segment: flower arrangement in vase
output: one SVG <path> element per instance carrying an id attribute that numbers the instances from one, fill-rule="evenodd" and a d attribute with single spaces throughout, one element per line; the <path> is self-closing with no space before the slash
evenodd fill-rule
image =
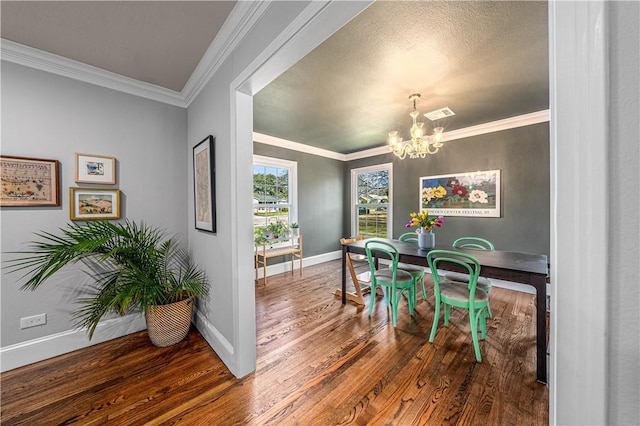
<path id="1" fill-rule="evenodd" d="M 411 220 L 405 225 L 407 228 L 412 227 L 417 227 L 417 232 L 419 233 L 418 240 L 418 246 L 423 249 L 435 247 L 435 235 L 432 233 L 434 228 L 443 226 L 444 220 L 442 216 L 436 217 L 429 217 L 429 210 L 422 210 L 419 212 L 412 212 L 410 215 Z"/>

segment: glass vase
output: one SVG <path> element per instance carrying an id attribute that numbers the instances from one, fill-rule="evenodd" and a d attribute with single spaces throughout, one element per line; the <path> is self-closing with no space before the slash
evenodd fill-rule
<path id="1" fill-rule="evenodd" d="M 421 249 L 431 249 L 435 247 L 435 235 L 431 232 L 421 229 L 418 235 L 418 247 Z"/>

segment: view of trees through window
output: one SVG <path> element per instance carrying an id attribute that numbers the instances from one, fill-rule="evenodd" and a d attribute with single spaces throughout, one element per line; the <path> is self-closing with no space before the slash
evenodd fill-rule
<path id="1" fill-rule="evenodd" d="M 357 208 L 357 234 L 369 237 L 387 237 L 389 200 L 389 169 L 357 173 L 356 182 Z"/>
<path id="2" fill-rule="evenodd" d="M 254 232 L 260 233 L 263 228 L 272 223 L 281 222 L 288 227 L 290 220 L 289 216 L 290 210 L 289 185 L 289 169 L 264 165 L 253 164 L 254 225 Z"/>

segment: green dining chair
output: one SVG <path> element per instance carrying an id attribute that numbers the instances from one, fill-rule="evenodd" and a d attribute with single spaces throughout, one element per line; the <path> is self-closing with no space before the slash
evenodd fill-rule
<path id="1" fill-rule="evenodd" d="M 392 324 L 394 328 L 397 324 L 398 306 L 403 292 L 407 291 L 407 296 L 410 316 L 412 316 L 416 301 L 415 292 L 415 279 L 411 273 L 397 268 L 399 255 L 397 248 L 389 242 L 372 239 L 365 243 L 365 249 L 370 267 L 371 285 L 371 295 L 369 303 L 369 316 L 371 316 L 376 297 L 376 290 L 379 285 L 385 289 L 385 296 L 388 305 L 391 305 L 392 315 Z M 390 259 L 391 263 L 390 268 L 376 269 L 375 257 Z"/>
<path id="2" fill-rule="evenodd" d="M 424 267 L 417 265 L 402 263 L 398 263 L 398 268 L 406 271 L 412 274 L 416 280 L 416 284 L 420 284 L 422 293 L 423 300 L 426 300 L 427 296 L 424 281 L 426 271 Z M 415 242 L 417 245 L 418 238 L 418 234 L 414 232 L 408 232 L 401 235 L 398 239 L 399 241 L 408 242 Z"/>
<path id="3" fill-rule="evenodd" d="M 488 305 L 488 296 L 486 292 L 477 289 L 477 281 L 480 271 L 480 265 L 477 259 L 468 254 L 447 250 L 432 250 L 427 255 L 427 262 L 433 275 L 435 302 L 435 312 L 429 342 L 434 341 L 439 321 L 441 305 L 444 305 L 444 325 L 448 327 L 451 307 L 467 309 L 469 313 L 470 326 L 474 349 L 477 362 L 482 362 L 478 338 L 478 323 L 480 327 L 482 339 L 486 340 L 486 325 L 485 312 Z M 469 279 L 468 284 L 442 280 L 438 273 L 438 266 L 443 263 L 455 264 L 462 267 L 468 271 Z"/>
<path id="4" fill-rule="evenodd" d="M 473 249 L 477 250 L 494 251 L 495 249 L 493 244 L 489 241 L 483 238 L 477 237 L 461 237 L 454 241 L 453 246 L 455 248 Z M 454 272 L 446 272 L 443 276 L 446 280 L 458 282 L 468 283 L 469 278 L 467 274 Z M 489 278 L 483 277 L 478 277 L 477 288 L 489 293 L 492 287 L 492 282 Z M 490 307 L 490 303 L 487 306 L 487 316 L 492 319 L 492 313 Z"/>

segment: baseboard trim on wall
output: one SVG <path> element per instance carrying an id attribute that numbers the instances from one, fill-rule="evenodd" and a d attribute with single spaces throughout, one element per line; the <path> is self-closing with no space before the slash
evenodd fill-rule
<path id="1" fill-rule="evenodd" d="M 4 372 L 71 352 L 146 329 L 146 325 L 144 317 L 138 314 L 133 314 L 107 320 L 100 323 L 97 327 L 91 340 L 88 339 L 86 329 L 76 329 L 58 333 L 8 346 L 0 349 L 0 372 Z"/>
<path id="2" fill-rule="evenodd" d="M 233 346 L 223 335 L 219 330 L 215 327 L 201 314 L 200 310 L 195 311 L 194 323 L 197 329 L 209 344 L 213 350 L 220 358 L 229 370 L 237 377 L 235 350 Z"/>
<path id="3" fill-rule="evenodd" d="M 341 249 L 336 251 L 309 257 L 304 257 L 302 260 L 303 269 L 306 266 L 311 266 L 333 260 L 341 259 L 342 253 Z M 284 262 L 267 266 L 267 277 L 291 271 L 291 261 L 286 261 Z M 259 267 L 258 274 L 259 279 L 263 278 L 263 269 Z M 297 269 L 298 264 L 296 260 L 294 265 Z"/>
<path id="4" fill-rule="evenodd" d="M 491 278 L 492 285 L 496 287 L 517 291 L 530 294 L 535 294 L 536 292 L 534 287 L 526 284 L 514 282 L 507 281 Z M 444 275 L 448 271 L 442 270 L 438 270 L 440 275 Z M 431 274 L 431 271 L 426 267 L 426 273 Z"/>

